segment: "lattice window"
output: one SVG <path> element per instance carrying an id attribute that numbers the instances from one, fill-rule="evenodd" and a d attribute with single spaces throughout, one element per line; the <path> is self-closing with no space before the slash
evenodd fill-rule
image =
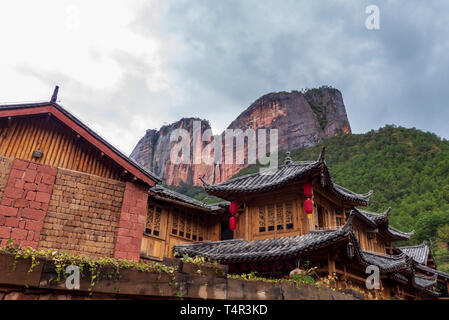
<path id="1" fill-rule="evenodd" d="M 293 201 L 288 201 L 285 203 L 286 211 L 285 209 L 286 223 L 286 229 L 293 229 L 294 225 L 294 220 L 293 205 Z"/>
<path id="2" fill-rule="evenodd" d="M 287 201 L 274 204 L 269 204 L 265 206 L 258 206 L 259 230 L 260 233 L 271 231 L 283 231 L 295 228 L 294 227 L 294 222 L 293 201 Z"/>
<path id="3" fill-rule="evenodd" d="M 265 210 L 265 206 L 259 206 L 258 217 L 259 215 L 259 232 L 265 232 L 266 230 L 266 221 L 265 223 L 266 217 Z"/>
<path id="4" fill-rule="evenodd" d="M 187 239 L 195 241 L 204 241 L 204 230 L 206 227 L 205 222 L 205 218 L 190 212 L 181 211 L 177 208 L 173 210 L 171 230 L 171 234 Z"/>
<path id="5" fill-rule="evenodd" d="M 275 208 L 274 204 L 270 204 L 267 206 L 268 218 L 268 231 L 274 231 L 275 227 Z"/>
<path id="6" fill-rule="evenodd" d="M 149 205 L 148 210 L 146 225 L 145 229 L 145 233 L 148 235 L 160 236 L 161 228 L 161 224 L 162 208 L 157 206 Z"/>
<path id="7" fill-rule="evenodd" d="M 277 203 L 276 206 L 276 224 L 277 230 L 283 230 L 284 228 L 284 212 L 283 203 Z"/>
<path id="8" fill-rule="evenodd" d="M 178 225 L 179 213 L 179 209 L 177 208 L 175 208 L 172 215 L 172 234 L 177 235 L 178 233 Z"/>

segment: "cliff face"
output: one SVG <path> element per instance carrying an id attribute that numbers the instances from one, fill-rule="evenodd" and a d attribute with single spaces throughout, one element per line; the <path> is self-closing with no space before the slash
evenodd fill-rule
<path id="1" fill-rule="evenodd" d="M 323 87 L 319 89 L 312 89 L 302 93 L 297 91 L 273 93 L 268 94 L 258 99 L 229 125 L 227 129 L 240 129 L 244 131 L 249 128 L 256 129 L 278 129 L 278 150 L 283 151 L 293 150 L 312 146 L 324 139 L 335 135 L 351 133 L 350 127 L 341 93 L 336 89 Z M 170 135 L 173 130 L 181 128 L 187 130 L 193 138 L 193 122 L 201 120 L 192 118 L 184 118 L 177 122 L 163 127 L 158 131 L 149 129 L 146 134 L 139 142 L 130 156 L 144 167 L 151 170 L 163 178 L 167 184 L 179 185 L 184 182 L 195 185 L 202 185 L 198 177 L 202 177 L 209 183 L 218 183 L 228 179 L 242 169 L 247 164 L 223 164 L 207 165 L 203 163 L 199 164 L 173 164 L 170 160 L 170 151 L 175 142 L 170 142 Z M 192 154 L 199 154 L 208 143 L 200 142 L 195 144 L 191 141 Z M 208 121 L 202 120 L 201 125 L 202 132 L 210 127 Z M 225 141 L 223 132 L 221 140 Z"/>

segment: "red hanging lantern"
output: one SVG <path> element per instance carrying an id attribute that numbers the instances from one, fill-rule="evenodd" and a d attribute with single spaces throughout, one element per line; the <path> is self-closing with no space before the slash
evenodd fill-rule
<path id="1" fill-rule="evenodd" d="M 303 184 L 303 188 L 304 196 L 308 198 L 312 197 L 313 193 L 313 191 L 312 184 L 308 182 L 307 182 Z"/>
<path id="2" fill-rule="evenodd" d="M 236 227 L 237 221 L 235 216 L 231 216 L 229 220 L 229 229 L 233 231 L 237 228 Z"/>
<path id="3" fill-rule="evenodd" d="M 230 204 L 229 209 L 229 211 L 231 215 L 235 215 L 237 212 L 237 203 L 234 201 L 233 200 Z"/>
<path id="4" fill-rule="evenodd" d="M 306 199 L 304 203 L 304 207 L 306 214 L 311 215 L 313 212 L 313 201 L 310 199 Z"/>

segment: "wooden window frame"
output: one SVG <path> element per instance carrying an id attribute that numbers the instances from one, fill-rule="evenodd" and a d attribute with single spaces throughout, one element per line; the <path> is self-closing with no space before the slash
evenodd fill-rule
<path id="1" fill-rule="evenodd" d="M 295 221 L 296 220 L 294 206 L 294 200 L 284 200 L 282 201 L 276 201 L 270 202 L 263 204 L 257 206 L 257 215 L 256 215 L 258 223 L 257 224 L 258 226 L 256 230 L 256 235 L 289 232 L 294 230 L 296 224 Z M 289 207 L 291 211 L 291 218 L 289 218 L 288 213 Z M 283 210 L 279 211 L 280 207 Z"/>
<path id="2" fill-rule="evenodd" d="M 173 208 L 173 210 L 169 224 L 169 231 L 170 235 L 184 240 L 193 241 L 205 241 L 206 239 L 207 228 L 206 227 L 207 223 L 206 218 L 202 215 L 185 209 Z M 174 223 L 176 220 L 176 229 Z M 184 223 L 181 226 L 181 221 Z"/>

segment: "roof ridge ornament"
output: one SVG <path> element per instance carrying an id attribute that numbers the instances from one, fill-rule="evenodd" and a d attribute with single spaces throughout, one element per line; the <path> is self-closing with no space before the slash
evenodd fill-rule
<path id="1" fill-rule="evenodd" d="M 287 151 L 286 153 L 286 157 L 284 161 L 284 164 L 287 165 L 291 164 L 292 162 L 292 160 L 290 156 L 290 151 Z"/>
<path id="2" fill-rule="evenodd" d="M 324 163 L 325 159 L 325 146 L 323 146 L 318 159 L 319 162 Z"/>
<path id="3" fill-rule="evenodd" d="M 199 180 L 203 183 L 203 186 L 207 186 L 206 187 L 210 185 L 204 180 L 204 176 L 206 175 L 201 175 L 203 176 L 198 176 Z"/>
<path id="4" fill-rule="evenodd" d="M 51 98 L 51 102 L 54 103 L 56 103 L 59 89 L 59 87 L 60 86 L 56 85 L 52 96 Z"/>

